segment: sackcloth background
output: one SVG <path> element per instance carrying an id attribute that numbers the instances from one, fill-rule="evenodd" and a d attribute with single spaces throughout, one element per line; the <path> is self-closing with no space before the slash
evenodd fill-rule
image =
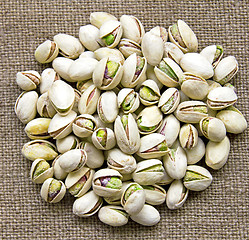
<path id="1" fill-rule="evenodd" d="M 210 44 L 221 44 L 225 50 L 225 56 L 234 55 L 238 60 L 240 70 L 232 82 L 236 87 L 239 99 L 236 105 L 249 121 L 248 85 L 249 53 L 249 25 L 248 21 L 249 1 L 208 1 L 144 0 L 89 1 L 65 0 L 50 1 L 38 0 L 17 1 L 11 0 L 1 0 L 0 5 L 0 48 L 1 56 L 0 79 L 1 104 L 0 117 L 0 144 L 1 148 L 0 157 L 0 239 L 106 239 L 110 240 L 121 239 L 159 239 L 249 239 L 248 225 L 249 189 L 248 131 L 236 136 L 230 135 L 231 143 L 231 152 L 227 164 L 219 171 L 211 171 L 214 178 L 212 185 L 204 192 L 197 193 L 191 192 L 187 201 L 181 209 L 176 211 L 170 211 L 164 205 L 157 207 L 161 214 L 161 222 L 153 227 L 145 227 L 130 221 L 126 226 L 115 228 L 102 224 L 98 219 L 96 215 L 85 219 L 73 215 L 72 210 L 73 197 L 67 194 L 63 201 L 55 205 L 44 203 L 39 195 L 40 185 L 33 184 L 29 178 L 29 171 L 31 162 L 23 158 L 20 151 L 23 145 L 28 139 L 23 131 L 24 127 L 17 119 L 14 112 L 14 103 L 21 91 L 15 83 L 15 74 L 19 71 L 32 69 L 41 72 L 45 67 L 35 61 L 33 53 L 38 44 L 58 33 L 65 33 L 78 36 L 79 27 L 89 23 L 90 13 L 94 11 L 107 11 L 119 17 L 123 14 L 129 14 L 134 15 L 140 19 L 147 30 L 157 25 L 167 28 L 178 19 L 184 19 L 192 28 L 199 39 L 199 50 Z"/>

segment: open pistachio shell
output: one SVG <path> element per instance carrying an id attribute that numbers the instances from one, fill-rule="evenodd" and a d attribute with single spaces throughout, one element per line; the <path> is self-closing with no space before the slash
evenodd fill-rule
<path id="1" fill-rule="evenodd" d="M 76 87 L 81 93 L 82 95 L 87 89 L 87 88 L 91 86 L 92 84 L 93 86 L 93 82 L 91 78 L 90 80 L 82 81 L 78 81 L 76 85 Z"/>
<path id="2" fill-rule="evenodd" d="M 166 194 L 166 190 L 158 185 L 142 185 L 143 188 L 145 193 L 145 199 L 146 203 L 153 205 L 159 205 L 165 202 Z"/>
<path id="3" fill-rule="evenodd" d="M 116 144 L 116 139 L 114 133 L 111 129 L 107 128 L 99 128 L 95 130 L 92 135 L 92 141 L 94 145 L 97 149 L 104 150 L 109 150 L 115 146 Z"/>
<path id="4" fill-rule="evenodd" d="M 24 90 L 27 91 L 33 90 L 37 88 L 37 87 L 40 83 L 41 75 L 36 71 L 30 70 L 32 71 L 28 71 L 18 72 L 16 75 L 16 81 L 19 87 Z"/>
<path id="5" fill-rule="evenodd" d="M 37 101 L 37 111 L 41 117 L 47 118 L 51 118 L 57 113 L 50 101 L 48 96 L 48 92 L 46 92 L 41 95 L 40 96 Z"/>
<path id="6" fill-rule="evenodd" d="M 180 61 L 184 54 L 178 46 L 173 43 L 169 42 L 165 42 L 164 45 L 164 57 L 166 58 L 170 58 L 176 62 L 178 65 L 180 62 Z"/>
<path id="7" fill-rule="evenodd" d="M 167 30 L 163 27 L 159 26 L 157 26 L 153 28 L 148 32 L 155 34 L 153 35 L 156 35 L 162 38 L 164 44 L 165 43 L 166 43 L 168 39 L 168 34 Z"/>
<path id="8" fill-rule="evenodd" d="M 125 59 L 122 53 L 117 49 L 113 49 L 105 47 L 104 47 L 97 49 L 94 53 L 95 58 L 100 61 L 101 59 L 105 58 L 109 57 L 107 58 L 111 61 L 114 61 L 123 64 L 125 60 Z"/>
<path id="9" fill-rule="evenodd" d="M 130 39 L 122 38 L 120 42 L 118 47 L 120 52 L 124 55 L 125 58 L 127 58 L 134 53 L 135 53 L 139 56 L 142 56 L 141 46 L 136 42 Z"/>
<path id="10" fill-rule="evenodd" d="M 92 12 L 90 15 L 90 20 L 91 24 L 97 27 L 98 28 L 99 28 L 106 22 L 112 20 L 117 20 L 117 18 L 113 15 L 109 13 L 105 12 Z"/>
<path id="11" fill-rule="evenodd" d="M 220 61 L 223 55 L 223 50 L 222 46 L 218 45 L 211 45 L 206 47 L 199 53 L 203 56 L 206 57 L 207 60 L 211 63 L 214 68 L 215 68 Z"/>
<path id="12" fill-rule="evenodd" d="M 51 87 L 54 81 L 59 80 L 60 80 L 60 77 L 58 73 L 52 68 L 47 68 L 42 72 L 41 76 L 40 87 L 40 93 L 42 94 L 48 91 Z"/>
<path id="13" fill-rule="evenodd" d="M 196 128 L 191 124 L 184 124 L 181 128 L 179 134 L 179 139 L 180 143 L 183 148 L 190 149 L 196 146 L 198 141 L 198 132 Z"/>
<path id="14" fill-rule="evenodd" d="M 76 148 L 78 143 L 79 143 L 79 139 L 75 136 L 71 134 L 65 137 L 66 138 L 58 139 L 56 141 L 56 145 L 58 152 L 63 153 L 64 153 L 72 149 L 75 149 Z"/>
<path id="15" fill-rule="evenodd" d="M 78 115 L 79 113 L 78 104 L 81 97 L 81 92 L 75 88 L 73 88 L 75 95 L 75 99 L 72 110 L 76 112 Z"/>
<path id="16" fill-rule="evenodd" d="M 52 164 L 53 169 L 53 173 L 54 177 L 58 180 L 63 180 L 67 177 L 68 173 L 66 172 L 61 168 L 58 160 L 61 155 L 58 155 L 54 160 Z"/>
<path id="17" fill-rule="evenodd" d="M 74 61 L 71 59 L 70 59 L 63 57 L 58 57 L 54 59 L 52 63 L 53 68 L 59 75 L 62 78 L 69 82 L 76 82 L 72 80 L 71 81 L 70 75 L 69 77 L 68 71 L 71 65 Z"/>
<path id="18" fill-rule="evenodd" d="M 196 146 L 190 149 L 184 149 L 185 151 L 186 152 L 188 165 L 197 163 L 198 162 L 202 159 L 205 154 L 205 145 L 202 139 L 199 136 Z"/>

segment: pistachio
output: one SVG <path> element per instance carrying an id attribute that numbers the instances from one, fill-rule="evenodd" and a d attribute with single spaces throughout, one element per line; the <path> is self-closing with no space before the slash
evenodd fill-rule
<path id="1" fill-rule="evenodd" d="M 104 58 L 108 58 L 110 62 L 111 61 L 112 61 L 123 64 L 125 60 L 123 55 L 119 50 L 115 49 L 107 48 L 108 47 L 104 47 L 97 49 L 94 53 L 95 58 L 100 61 L 100 60 Z"/>
<path id="2" fill-rule="evenodd" d="M 90 14 L 90 20 L 91 24 L 97 27 L 98 28 L 99 28 L 106 22 L 112 20 L 117 20 L 117 18 L 111 14 L 106 12 L 94 12 Z"/>
<path id="3" fill-rule="evenodd" d="M 58 180 L 63 180 L 67 177 L 68 173 L 66 172 L 61 168 L 58 160 L 61 155 L 58 155 L 54 160 L 52 164 L 53 169 L 53 173 L 54 177 Z"/>
<path id="4" fill-rule="evenodd" d="M 62 78 L 69 82 L 74 82 L 76 81 L 71 80 L 70 75 L 69 77 L 68 71 L 71 65 L 74 61 L 71 59 L 70 59 L 63 57 L 58 57 L 54 59 L 52 63 L 53 68 L 60 76 Z"/>
<path id="5" fill-rule="evenodd" d="M 58 46 L 57 46 L 56 42 L 48 40 L 47 40 L 41 44 L 36 48 L 35 53 L 35 57 L 38 62 L 43 63 L 48 63 L 54 60 L 57 56 L 59 52 Z"/>
<path id="6" fill-rule="evenodd" d="M 129 88 L 124 88 L 120 90 L 118 94 L 118 107 L 122 109 L 123 110 L 125 114 L 130 113 L 136 111 L 140 104 L 138 92 L 137 94 L 133 89 Z"/>
<path id="7" fill-rule="evenodd" d="M 32 71 L 32 70 L 30 71 L 18 72 L 16 75 L 16 81 L 19 87 L 24 90 L 27 91 L 33 90 L 37 88 L 37 87 L 40 83 L 41 78 L 40 74 L 36 71 Z"/>
<path id="8" fill-rule="evenodd" d="M 134 53 L 135 53 L 139 56 L 142 56 L 141 46 L 137 43 L 134 41 L 130 39 L 122 38 L 120 41 L 119 46 L 118 44 L 119 51 L 123 54 L 125 58 L 127 58 Z"/>
<path id="9" fill-rule="evenodd" d="M 95 56 L 94 52 L 92 51 L 84 51 L 84 52 L 80 54 L 79 58 L 92 58 L 96 59 Z"/>
<path id="10" fill-rule="evenodd" d="M 157 185 L 142 185 L 143 188 L 145 193 L 145 199 L 146 203 L 153 205 L 159 205 L 163 203 L 164 203 L 166 197 L 166 193 L 165 189 Z"/>
<path id="11" fill-rule="evenodd" d="M 77 146 L 79 142 L 78 138 L 75 136 L 71 134 L 61 139 L 57 139 L 56 141 L 56 145 L 58 152 L 63 153 L 64 153 L 72 149 L 75 149 Z"/>
<path id="12" fill-rule="evenodd" d="M 44 70 L 41 75 L 40 84 L 40 93 L 42 94 L 48 91 L 51 87 L 54 81 L 59 80 L 60 80 L 60 76 L 55 71 L 53 68 L 48 68 Z"/>
<path id="13" fill-rule="evenodd" d="M 181 128 L 179 134 L 179 139 L 180 143 L 183 148 L 190 149 L 196 146 L 198 141 L 198 132 L 196 128 L 191 124 L 184 124 Z"/>
<path id="14" fill-rule="evenodd" d="M 179 47 L 173 43 L 169 42 L 165 42 L 164 45 L 164 56 L 165 58 L 169 58 L 173 60 L 178 64 L 180 63 L 180 61 L 184 54 L 183 53 Z"/>
<path id="15" fill-rule="evenodd" d="M 115 136 L 113 131 L 111 129 L 107 128 L 99 128 L 95 130 L 92 135 L 92 140 L 95 147 L 101 150 L 109 150 L 115 146 L 116 142 Z"/>
<path id="16" fill-rule="evenodd" d="M 166 43 L 168 39 L 168 33 L 166 29 L 163 27 L 157 26 L 153 28 L 149 31 L 149 32 L 162 38 L 164 44 L 165 43 Z"/>
<path id="17" fill-rule="evenodd" d="M 206 57 L 207 60 L 211 63 L 214 68 L 215 68 L 220 61 L 223 55 L 223 47 L 219 45 L 211 45 L 206 47 L 199 53 L 203 56 Z"/>
<path id="18" fill-rule="evenodd" d="M 41 117 L 48 118 L 53 118 L 53 116 L 57 113 L 50 101 L 49 99 L 48 92 L 45 92 L 38 98 L 37 103 L 37 111 Z"/>
<path id="19" fill-rule="evenodd" d="M 76 87 L 81 93 L 82 95 L 87 89 L 87 88 L 91 86 L 92 84 L 93 86 L 93 81 L 91 80 L 87 80 L 85 81 L 78 81 L 76 85 Z"/>
<path id="20" fill-rule="evenodd" d="M 156 83 L 152 80 L 145 80 L 141 85 L 139 92 L 139 96 L 142 103 L 143 104 L 146 106 L 152 105 L 158 102 L 160 97 L 160 91 Z"/>
<path id="21" fill-rule="evenodd" d="M 184 149 L 185 151 L 186 152 L 188 165 L 197 163 L 198 162 L 202 159 L 205 154 L 205 145 L 202 139 L 199 136 L 196 146 L 191 148 L 192 149 Z"/>

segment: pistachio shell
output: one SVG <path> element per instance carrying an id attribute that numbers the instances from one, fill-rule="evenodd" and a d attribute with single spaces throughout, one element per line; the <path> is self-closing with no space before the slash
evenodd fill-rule
<path id="1" fill-rule="evenodd" d="M 165 43 L 166 43 L 168 39 L 168 33 L 166 29 L 163 27 L 157 26 L 153 28 L 149 31 L 149 32 L 162 38 L 164 44 Z"/>
<path id="2" fill-rule="evenodd" d="M 145 199 L 146 203 L 153 205 L 159 205 L 165 202 L 166 194 L 166 190 L 158 185 L 142 185 L 142 186 L 144 189 L 145 195 Z"/>
<path id="3" fill-rule="evenodd" d="M 134 53 L 136 53 L 138 56 L 142 56 L 141 46 L 137 43 L 136 42 L 129 39 L 123 38 L 120 41 L 120 42 L 118 47 L 120 52 L 123 54 L 125 58 L 127 58 Z"/>
<path id="4" fill-rule="evenodd" d="M 95 56 L 94 52 L 92 51 L 84 51 L 84 52 L 80 54 L 79 58 L 92 58 L 96 59 Z"/>
<path id="5" fill-rule="evenodd" d="M 38 86 L 40 84 L 40 80 L 41 78 L 40 74 L 36 71 L 31 70 L 31 71 L 18 72 L 16 75 L 16 81 L 19 87 L 24 90 L 27 91 L 33 90 L 37 88 L 37 84 Z"/>
<path id="6" fill-rule="evenodd" d="M 40 96 L 37 101 L 37 111 L 41 117 L 51 118 L 57 113 L 56 111 L 52 105 L 50 101 L 48 96 L 48 92 L 46 92 L 41 95 Z"/>
<path id="7" fill-rule="evenodd" d="M 180 63 L 180 61 L 184 54 L 180 49 L 178 46 L 173 43 L 169 42 L 165 42 L 164 45 L 164 57 L 167 58 L 171 58 L 173 60 L 178 64 Z"/>
<path id="8" fill-rule="evenodd" d="M 56 141 L 56 145 L 58 152 L 63 153 L 64 153 L 72 149 L 76 148 L 78 143 L 79 143 L 79 141 L 77 137 L 73 135 L 69 135 L 64 138 L 60 139 L 58 139 Z"/>
<path id="9" fill-rule="evenodd" d="M 154 66 L 151 66 L 151 65 L 147 63 L 147 68 L 146 73 L 147 79 L 151 79 L 151 80 L 155 81 L 159 88 L 160 89 L 162 89 L 163 85 L 158 79 L 155 74 L 154 70 Z M 141 85 L 136 86 L 138 87 Z"/>
<path id="10" fill-rule="evenodd" d="M 95 51 L 94 52 L 95 58 L 100 61 L 102 59 L 108 57 L 109 60 L 112 61 L 118 62 L 122 64 L 123 64 L 125 60 L 123 55 L 119 50 L 115 49 L 111 49 L 106 47 L 101 47 L 103 48 L 100 48 Z"/>
<path id="11" fill-rule="evenodd" d="M 53 68 L 61 77 L 67 81 L 72 82 L 76 82 L 72 80 L 71 80 L 69 75 L 68 72 L 68 71 L 70 67 L 74 60 L 63 57 L 58 57 L 54 59 L 52 63 Z"/>
<path id="12" fill-rule="evenodd" d="M 179 134 L 179 140 L 182 147 L 185 148 L 190 149 L 196 146 L 198 141 L 198 132 L 196 128 L 191 124 L 184 124 L 181 128 Z"/>
<path id="13" fill-rule="evenodd" d="M 112 20 L 117 20 L 117 18 L 113 15 L 109 13 L 105 12 L 92 12 L 90 15 L 90 20 L 91 24 L 97 27 L 98 28 L 99 28 L 106 22 Z"/>
<path id="14" fill-rule="evenodd" d="M 46 41 L 42 43 L 36 48 L 35 53 L 35 57 L 38 62 L 43 63 L 48 63 L 54 60 L 57 56 L 59 52 L 58 46 L 57 46 L 56 42 L 48 40 L 46 40 Z"/>
<path id="15" fill-rule="evenodd" d="M 202 159 L 205 154 L 205 145 L 202 139 L 199 136 L 196 146 L 190 149 L 184 149 L 185 151 L 186 152 L 188 165 L 197 163 L 198 162 Z"/>
<path id="16" fill-rule="evenodd" d="M 116 139 L 114 133 L 111 129 L 107 128 L 99 128 L 95 130 L 92 135 L 92 141 L 95 147 L 101 150 L 109 150 L 115 146 L 116 144 Z M 100 130 L 104 130 L 106 135 L 106 138 L 104 135 L 103 140 L 105 142 L 104 146 L 100 143 L 98 139 L 99 137 L 97 135 Z"/>
<path id="17" fill-rule="evenodd" d="M 59 162 L 58 160 L 61 155 L 58 155 L 54 160 L 52 164 L 53 168 L 54 177 L 59 180 L 63 180 L 67 177 L 68 173 L 66 172 L 60 167 Z"/>
<path id="18" fill-rule="evenodd" d="M 203 56 L 207 58 L 206 59 L 213 65 L 214 69 L 220 61 L 223 55 L 223 50 L 222 46 L 218 45 L 211 45 L 206 47 L 199 53 Z"/>
<path id="19" fill-rule="evenodd" d="M 54 81 L 59 80 L 60 80 L 60 76 L 55 71 L 53 68 L 48 68 L 44 70 L 41 75 L 40 89 L 40 93 L 42 94 L 48 91 L 51 87 Z"/>

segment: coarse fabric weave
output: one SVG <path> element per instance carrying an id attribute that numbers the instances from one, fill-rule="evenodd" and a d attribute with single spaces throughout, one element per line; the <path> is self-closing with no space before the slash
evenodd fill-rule
<path id="1" fill-rule="evenodd" d="M 27 70 L 36 70 L 40 72 L 46 67 L 36 62 L 34 58 L 34 49 L 42 42 L 47 39 L 52 39 L 56 33 L 65 33 L 78 36 L 79 27 L 89 23 L 90 13 L 94 11 L 107 11 L 119 17 L 123 14 L 130 14 L 139 18 L 147 30 L 158 25 L 168 28 L 172 24 L 178 19 L 182 19 L 188 23 L 197 35 L 199 42 L 199 51 L 206 46 L 212 44 L 221 44 L 225 50 L 225 56 L 234 55 L 239 63 L 239 71 L 232 82 L 236 88 L 239 99 L 236 105 L 249 120 L 248 86 L 249 56 L 249 44 L 248 1 L 225 0 L 213 1 L 138 0 L 93 1 L 59 0 L 54 1 L 34 0 L 23 1 L 15 0 L 2 0 L 0 4 L 0 41 L 1 59 L 0 76 L 1 106 L 0 117 L 1 134 L 0 177 L 0 239 L 88 239 L 106 239 L 110 240 L 121 239 L 182 239 L 249 239 L 248 226 L 249 188 L 248 131 L 236 136 L 230 134 L 231 144 L 231 152 L 227 163 L 220 171 L 211 171 L 214 178 L 212 185 L 206 190 L 198 193 L 191 192 L 188 199 L 182 208 L 176 211 L 168 210 L 164 204 L 157 207 L 161 215 L 160 223 L 152 227 L 145 227 L 130 221 L 126 226 L 115 228 L 104 224 L 99 221 L 96 215 L 89 218 L 80 218 L 72 214 L 73 197 L 67 194 L 63 201 L 57 204 L 47 204 L 40 198 L 40 185 L 33 184 L 29 178 L 29 170 L 32 162 L 24 159 L 21 153 L 21 148 L 28 139 L 24 132 L 24 126 L 17 118 L 14 112 L 15 100 L 21 92 L 15 82 L 15 75 L 18 71 Z"/>

